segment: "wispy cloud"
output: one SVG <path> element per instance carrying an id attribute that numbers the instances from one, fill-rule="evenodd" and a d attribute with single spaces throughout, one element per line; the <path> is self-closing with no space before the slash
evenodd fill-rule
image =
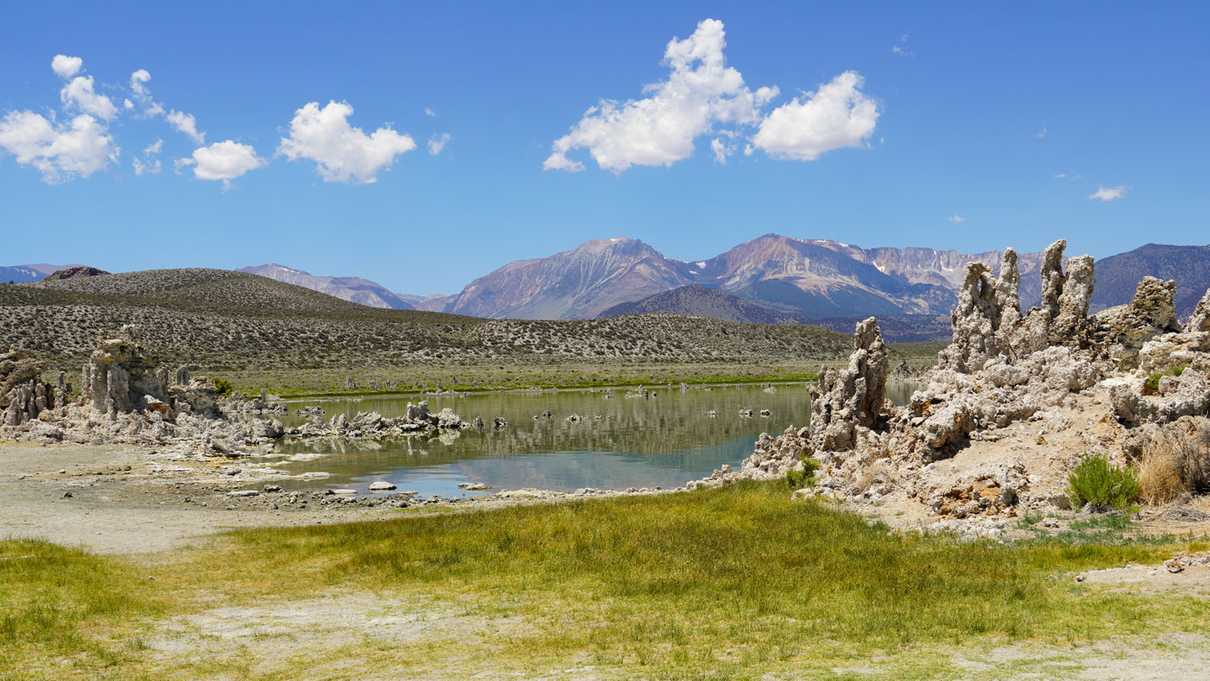
<path id="1" fill-rule="evenodd" d="M 949 222 L 956 225 L 961 224 L 966 222 L 967 218 L 957 213 L 951 215 L 948 219 Z"/>
<path id="2" fill-rule="evenodd" d="M 891 52 L 895 55 L 901 57 L 911 57 L 916 56 L 909 45 L 910 34 L 904 32 L 891 48 Z"/>
<path id="3" fill-rule="evenodd" d="M 1089 199 L 1107 203 L 1119 200 L 1125 197 L 1128 190 L 1125 185 L 1118 185 L 1109 187 L 1099 186 L 1097 190 L 1089 195 Z"/>

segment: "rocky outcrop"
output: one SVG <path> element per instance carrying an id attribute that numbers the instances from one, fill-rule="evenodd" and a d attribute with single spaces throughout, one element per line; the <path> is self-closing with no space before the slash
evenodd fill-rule
<path id="1" fill-rule="evenodd" d="M 1111 393 L 1114 412 L 1119 421 L 1129 426 L 1135 426 L 1146 423 L 1166 424 L 1185 416 L 1210 416 L 1210 380 L 1205 372 L 1188 367 L 1175 376 L 1164 376 L 1160 382 L 1158 394 L 1146 395 L 1139 380 L 1112 386 Z"/>
<path id="2" fill-rule="evenodd" d="M 1210 332 L 1210 289 L 1208 289 L 1195 308 L 1188 322 L 1186 330 L 1192 332 Z"/>
<path id="3" fill-rule="evenodd" d="M 38 418 L 42 414 L 64 406 L 69 388 L 61 375 L 57 386 L 45 382 L 40 378 L 46 370 L 45 364 L 27 353 L 15 351 L 0 354 L 0 426 L 18 426 Z"/>
<path id="4" fill-rule="evenodd" d="M 888 353 L 876 320 L 871 317 L 857 324 L 854 335 L 854 349 L 845 368 L 825 370 L 820 379 L 819 390 L 813 395 L 811 431 L 812 440 L 820 450 L 845 451 L 854 445 L 855 428 L 874 428 L 884 407 L 888 369 Z"/>
<path id="5" fill-rule="evenodd" d="M 1052 345 L 1079 345 L 1088 328 L 1087 313 L 1093 290 L 1094 272 L 1092 257 L 1084 256 L 1069 259 L 1065 273 L 1061 264 L 1066 242 L 1059 240 L 1050 245 L 1044 253 L 1041 271 L 1042 304 L 1023 316 L 1020 309 L 1020 281 L 1015 250 L 1005 249 L 999 278 L 993 278 L 985 265 L 978 262 L 970 264 L 952 316 L 952 342 L 939 355 L 938 366 L 964 373 L 978 372 L 988 362 L 998 357 L 1013 358 L 1026 356 Z"/>
<path id="6" fill-rule="evenodd" d="M 342 413 L 336 415 L 326 422 L 317 414 L 308 423 L 285 432 L 289 436 L 303 438 L 385 438 L 402 437 L 420 434 L 431 435 L 462 430 L 472 427 L 448 407 L 434 413 L 430 412 L 427 401 L 422 401 L 417 404 L 408 403 L 404 416 L 397 418 L 387 418 L 376 412 L 359 412 L 351 418 Z"/>
<path id="7" fill-rule="evenodd" d="M 1013 249 L 1005 249 L 999 278 L 994 278 L 982 262 L 971 263 L 960 291 L 957 305 L 952 313 L 953 341 L 940 355 L 938 363 L 942 366 L 965 372 L 980 369 L 986 361 L 1008 350 L 1011 331 L 1020 320 L 1019 293 L 1020 276 L 1017 267 L 1017 255 Z"/>
<path id="8" fill-rule="evenodd" d="M 123 327 L 116 336 L 100 340 L 82 371 L 82 391 L 86 402 L 97 412 L 111 415 L 145 410 L 149 397 L 162 402 L 168 399 L 167 390 L 168 372 L 147 356 L 143 348 L 136 340 L 137 328 L 129 325 Z"/>
<path id="9" fill-rule="evenodd" d="M 1133 300 L 1127 305 L 1101 311 L 1094 317 L 1097 327 L 1096 332 L 1109 357 L 1122 369 L 1133 369 L 1139 365 L 1139 353 L 1145 343 L 1156 336 L 1180 331 L 1174 303 L 1176 281 L 1164 281 L 1148 276 L 1139 281 Z"/>

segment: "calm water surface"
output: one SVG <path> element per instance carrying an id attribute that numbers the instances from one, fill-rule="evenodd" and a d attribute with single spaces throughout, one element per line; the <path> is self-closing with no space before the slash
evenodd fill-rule
<path id="1" fill-rule="evenodd" d="M 466 396 L 428 398 L 431 410 L 449 407 L 469 422 L 478 416 L 488 425 L 484 432 L 469 429 L 430 440 L 417 438 L 378 442 L 318 441 L 285 444 L 278 449 L 281 459 L 273 465 L 294 474 L 321 471 L 331 476 L 311 481 L 295 481 L 295 487 L 347 487 L 363 492 L 372 481 L 387 480 L 404 490 L 446 497 L 476 494 L 461 491 L 459 483 L 485 483 L 492 490 L 534 488 L 571 491 L 580 488 L 672 487 L 706 476 L 723 464 L 736 465 L 747 456 L 760 432 L 779 433 L 789 425 L 807 425 L 811 405 L 807 384 L 784 384 L 771 387 L 655 388 L 647 398 L 626 389 L 532 393 L 513 392 Z M 376 411 L 388 417 L 401 416 L 412 396 L 299 402 L 291 404 L 290 422 L 299 423 L 298 408 L 317 404 L 326 410 L 325 420 L 341 412 L 351 416 L 360 411 Z M 498 432 L 490 429 L 494 417 L 506 418 L 510 426 Z M 892 389 L 892 398 L 902 403 L 911 389 Z M 751 410 L 752 417 L 741 415 L 741 410 Z"/>

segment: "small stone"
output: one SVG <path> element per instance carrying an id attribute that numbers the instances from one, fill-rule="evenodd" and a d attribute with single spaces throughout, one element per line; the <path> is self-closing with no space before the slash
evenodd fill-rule
<path id="1" fill-rule="evenodd" d="M 252 497 L 259 496 L 260 492 L 256 490 L 236 490 L 236 491 L 227 492 L 227 496 L 232 497 L 242 498 L 247 497 Z"/>
<path id="2" fill-rule="evenodd" d="M 398 487 L 391 482 L 383 481 L 375 481 L 368 486 L 369 491 L 373 492 L 394 490 Z"/>

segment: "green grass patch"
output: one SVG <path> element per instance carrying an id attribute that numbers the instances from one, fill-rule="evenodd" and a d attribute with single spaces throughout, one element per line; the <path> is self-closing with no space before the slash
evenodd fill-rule
<path id="1" fill-rule="evenodd" d="M 821 503 L 792 501 L 782 482 L 665 495 L 594 500 L 331 526 L 240 530 L 145 567 L 34 542 L 0 542 L 0 675 L 34 668 L 31 678 L 58 678 L 46 665 L 65 667 L 84 677 L 168 677 L 293 678 L 332 668 L 334 678 L 356 678 L 393 669 L 412 678 L 465 678 L 482 672 L 502 676 L 576 678 L 551 671 L 593 667 L 605 678 L 734 679 L 787 674 L 816 678 L 845 677 L 839 669 L 876 667 L 883 678 L 954 677 L 952 652 L 1019 642 L 1064 646 L 1112 637 L 1162 632 L 1210 630 L 1210 601 L 1194 597 L 1134 595 L 1074 583 L 1066 573 L 1128 562 L 1158 562 L 1191 544 L 1027 542 L 1022 544 L 964 543 L 949 535 L 901 534 Z M 221 644 L 226 654 L 216 657 L 185 649 L 166 658 L 153 656 L 136 642 L 159 620 L 221 606 L 273 606 L 332 593 L 368 592 L 464 617 L 476 630 L 436 629 L 412 641 L 316 639 L 282 657 L 257 658 L 255 638 Z"/>
<path id="2" fill-rule="evenodd" d="M 51 670 L 28 664 L 30 660 L 51 660 L 70 657 L 75 672 L 89 670 L 98 673 L 134 659 L 141 652 L 141 645 L 128 627 L 135 619 L 160 613 L 163 605 L 154 596 L 151 582 L 121 562 L 37 540 L 0 541 L 0 677 L 7 679 L 36 678 Z"/>
<path id="3" fill-rule="evenodd" d="M 232 534 L 232 546 L 184 569 L 240 591 L 241 575 L 272 575 L 282 590 L 309 590 L 355 585 L 449 598 L 476 607 L 524 615 L 531 632 L 496 642 L 494 668 L 527 671 L 589 657 L 591 664 L 645 671 L 659 677 L 677 669 L 688 678 L 730 678 L 804 665 L 838 664 L 871 655 L 990 640 L 1069 642 L 1147 630 L 1151 626 L 1189 626 L 1210 614 L 1210 603 L 1191 599 L 1161 604 L 1141 597 L 1075 588 L 1055 573 L 1167 558 L 1174 547 L 1127 543 L 1106 545 L 1042 542 L 1013 546 L 892 532 L 854 515 L 811 502 L 790 502 L 785 486 L 746 484 L 725 489 L 645 498 L 613 499 L 320 528 L 242 530 Z"/>

